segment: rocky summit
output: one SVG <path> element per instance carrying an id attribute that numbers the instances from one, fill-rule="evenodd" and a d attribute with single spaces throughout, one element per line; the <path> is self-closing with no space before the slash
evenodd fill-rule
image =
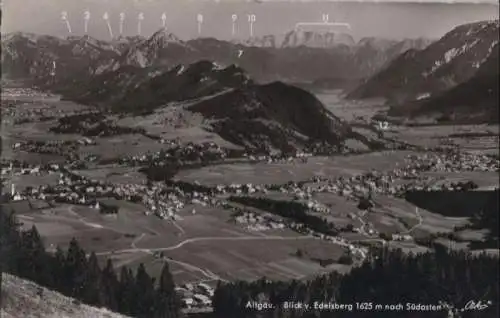
<path id="1" fill-rule="evenodd" d="M 359 99 L 375 97 L 384 97 L 395 103 L 426 98 L 450 89 L 473 78 L 490 56 L 498 54 L 498 42 L 499 20 L 485 21 L 462 25 L 455 28 L 423 50 L 410 49 L 396 59 L 386 67 L 360 85 L 349 94 L 350 98 Z"/>

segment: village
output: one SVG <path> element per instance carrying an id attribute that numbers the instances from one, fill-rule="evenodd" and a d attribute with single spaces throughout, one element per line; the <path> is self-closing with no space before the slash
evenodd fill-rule
<path id="1" fill-rule="evenodd" d="M 413 242 L 413 236 L 407 232 L 387 234 L 381 232 L 366 218 L 375 206 L 373 199 L 380 195 L 402 198 L 409 191 L 466 191 L 478 189 L 478 185 L 471 181 L 450 181 L 443 177 L 430 176 L 426 172 L 499 172 L 499 157 L 463 152 L 452 146 L 423 149 L 406 156 L 403 164 L 397 164 L 391 169 L 383 171 L 372 170 L 348 176 L 315 176 L 299 181 L 255 184 L 250 182 L 241 184 L 233 182 L 209 185 L 198 182 L 185 182 L 175 179 L 176 172 L 180 169 L 227 162 L 255 164 L 290 164 L 295 166 L 306 165 L 317 156 L 329 152 L 319 146 L 309 151 L 286 154 L 275 152 L 263 154 L 222 147 L 213 142 L 196 143 L 145 135 L 161 145 L 161 151 L 148 151 L 104 160 L 93 154 L 81 150 L 98 144 L 102 136 L 119 132 L 119 127 L 102 125 L 103 132 L 94 131 L 75 140 L 21 141 L 12 144 L 12 150 L 33 153 L 58 155 L 64 157 L 64 163 L 35 164 L 13 160 L 1 160 L 1 182 L 11 191 L 3 194 L 5 201 L 39 200 L 53 205 L 62 204 L 79 205 L 89 207 L 104 215 L 120 213 L 120 208 L 108 202 L 110 198 L 144 205 L 144 215 L 174 223 L 182 220 L 188 206 L 190 215 L 195 215 L 206 207 L 230 211 L 229 221 L 247 231 L 255 233 L 289 230 L 340 246 L 346 250 L 353 266 L 360 264 L 367 257 L 369 250 L 364 241 L 386 244 L 390 242 Z M 274 197 L 301 205 L 306 213 L 325 218 L 335 212 L 318 198 L 319 194 L 329 194 L 343 198 L 357 210 L 346 215 L 353 222 L 344 227 L 327 222 L 332 231 L 323 231 L 297 220 L 233 202 L 231 197 Z M 181 284 L 176 287 L 186 310 L 199 310 L 210 307 L 214 289 L 202 281 Z M 138 169 L 147 176 L 138 182 L 116 183 L 103 178 L 97 179 L 85 176 L 85 169 L 94 169 L 103 165 L 108 169 Z M 27 175 L 35 177 L 56 176 L 56 184 L 26 185 L 16 185 L 14 178 Z M 50 108 L 21 114 L 15 121 L 26 122 L 26 118 L 60 116 L 60 114 L 50 114 Z M 348 239 L 344 233 L 355 233 L 364 239 Z M 167 261 L 167 256 L 155 252 L 154 258 Z M 352 155 L 352 151 L 344 148 L 338 156 Z M 63 125 L 57 129 L 75 129 Z M 93 127 L 82 126 L 85 131 Z M 74 116 L 88 114 L 79 112 Z"/>
<path id="2" fill-rule="evenodd" d="M 147 208 L 146 215 L 152 214 L 162 219 L 176 220 L 178 212 L 188 204 L 204 206 L 229 207 L 227 197 L 233 195 L 243 195 L 256 196 L 265 195 L 273 191 L 289 195 L 291 199 L 301 202 L 311 211 L 327 215 L 330 209 L 313 197 L 318 193 L 332 193 L 351 201 L 360 208 L 360 213 L 371 208 L 370 196 L 379 194 L 395 196 L 401 196 L 408 191 L 413 190 L 433 191 L 438 190 L 473 190 L 478 186 L 471 182 L 456 183 L 446 182 L 436 185 L 438 180 L 429 176 L 423 177 L 420 173 L 428 171 L 445 171 L 449 172 L 464 171 L 498 171 L 498 160 L 486 155 L 475 155 L 467 153 L 439 153 L 411 155 L 406 158 L 406 165 L 384 172 L 371 171 L 361 175 L 333 178 L 316 177 L 300 182 L 290 182 L 281 185 L 277 184 L 221 184 L 214 187 L 208 187 L 197 184 L 190 186 L 180 183 L 170 185 L 160 182 L 137 184 L 114 184 L 103 181 L 92 180 L 79 175 L 77 170 L 72 170 L 61 164 L 40 165 L 32 166 L 15 162 L 3 162 L 2 167 L 2 178 L 6 179 L 10 176 L 28 174 L 34 175 L 51 174 L 59 174 L 58 184 L 54 186 L 42 185 L 35 187 L 30 186 L 19 192 L 12 183 L 10 197 L 15 200 L 35 199 L 56 202 L 91 206 L 97 209 L 110 209 L 99 200 L 110 197 L 142 204 Z M 270 228 L 277 229 L 288 227 L 293 229 L 302 228 L 299 223 L 278 221 L 244 210 L 234 219 L 238 223 L 244 224 L 250 230 L 257 231 Z M 138 158 L 134 156 L 134 166 L 140 162 L 153 162 L 157 165 L 161 165 L 162 156 L 145 155 Z M 351 231 L 365 233 L 374 238 L 379 234 L 367 224 L 359 228 L 353 228 Z M 360 218 L 351 214 L 352 219 Z M 196 214 L 196 208 L 191 213 Z M 191 150 L 200 148 L 190 147 Z"/>

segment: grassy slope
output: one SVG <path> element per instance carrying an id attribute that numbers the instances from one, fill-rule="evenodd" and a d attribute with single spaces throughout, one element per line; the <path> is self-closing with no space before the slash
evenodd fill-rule
<path id="1" fill-rule="evenodd" d="M 58 318 L 86 318 L 90 317 L 95 318 L 114 318 L 127 317 L 122 315 L 111 312 L 105 309 L 100 309 L 81 304 L 73 303 L 73 299 L 56 292 L 43 288 L 32 282 L 18 278 L 18 277 L 3 273 L 1 289 L 2 305 L 0 316 L 4 318 L 29 318 L 33 317 Z M 43 289 L 42 298 L 38 294 L 39 288 Z"/>

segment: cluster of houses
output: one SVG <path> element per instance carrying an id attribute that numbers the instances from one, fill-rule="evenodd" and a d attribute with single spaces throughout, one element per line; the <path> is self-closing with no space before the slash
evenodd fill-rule
<path id="1" fill-rule="evenodd" d="M 310 199 L 313 193 L 322 192 L 334 193 L 340 196 L 355 200 L 370 193 L 377 193 L 386 195 L 401 196 L 411 190 L 443 190 L 443 185 L 436 185 L 437 178 L 429 176 L 422 176 L 421 172 L 436 171 L 452 172 L 458 169 L 469 171 L 497 171 L 499 166 L 498 159 L 483 155 L 441 153 L 437 154 L 426 154 L 410 155 L 406 158 L 406 164 L 391 170 L 383 172 L 373 171 L 354 176 L 331 179 L 324 177 L 312 177 L 309 182 L 291 182 L 280 187 L 281 192 L 294 194 L 297 199 Z M 463 183 L 446 185 L 445 189 L 472 189 L 476 186 L 468 182 Z M 406 180 L 412 182 L 398 182 Z"/>
<path id="2" fill-rule="evenodd" d="M 410 242 L 413 241 L 413 237 L 411 235 L 407 234 L 391 234 L 390 237 L 391 240 L 396 241 Z"/>
<path id="3" fill-rule="evenodd" d="M 171 192 L 167 194 L 163 193 L 159 187 L 155 185 L 150 189 L 145 189 L 145 195 L 143 195 L 142 203 L 148 208 L 145 213 L 147 216 L 152 214 L 162 219 L 177 219 L 177 212 L 185 207 L 185 200 L 181 197 L 179 193 L 175 193 Z"/>
<path id="4" fill-rule="evenodd" d="M 241 209 L 238 213 L 232 217 L 236 223 L 244 225 L 248 230 L 253 231 L 264 231 L 274 229 L 284 229 L 286 226 L 284 222 L 276 220 L 273 218 L 266 216 L 260 215 L 254 212 L 248 211 Z"/>
<path id="5" fill-rule="evenodd" d="M 52 119 L 65 116 L 69 116 L 78 114 L 86 112 L 87 107 L 81 105 L 79 110 L 70 110 L 58 108 L 54 106 L 30 107 L 18 107 L 19 105 L 15 103 L 11 103 L 8 101 L 2 104 L 2 111 L 5 118 L 10 118 L 14 124 L 20 124 L 34 122 L 39 122 L 45 119 Z M 37 93 L 38 96 L 42 93 Z"/>
<path id="6" fill-rule="evenodd" d="M 312 157 L 314 153 L 308 153 L 299 151 L 291 155 L 286 155 L 279 153 L 271 153 L 267 155 L 257 155 L 245 154 L 244 157 L 246 157 L 252 162 L 257 162 L 278 163 L 293 162 L 294 160 L 299 159 L 304 163 L 306 163 L 308 158 Z"/>
<path id="7" fill-rule="evenodd" d="M 356 200 L 371 193 L 379 193 L 389 195 L 400 195 L 409 190 L 434 189 L 435 179 L 430 177 L 423 177 L 421 172 L 434 171 L 498 171 L 499 160 L 489 156 L 460 153 L 443 152 L 430 154 L 424 153 L 408 156 L 404 164 L 386 172 L 371 171 L 357 176 L 334 178 L 315 177 L 305 182 L 289 182 L 283 185 L 230 184 L 213 186 L 213 191 L 182 190 L 178 187 L 167 186 L 161 183 L 155 183 L 151 185 L 141 184 L 112 184 L 101 181 L 91 180 L 68 171 L 65 167 L 55 164 L 40 166 L 32 166 L 17 164 L 2 165 L 2 175 L 19 174 L 59 173 L 58 184 L 54 186 L 44 185 L 29 188 L 19 193 L 12 184 L 11 195 L 12 200 L 21 200 L 31 198 L 91 206 L 106 214 L 118 214 L 118 208 L 103 202 L 99 198 L 113 197 L 119 200 L 126 200 L 143 204 L 147 209 L 145 213 L 155 215 L 163 219 L 176 219 L 179 212 L 190 204 L 202 206 L 221 206 L 226 208 L 230 205 L 223 199 L 231 194 L 242 195 L 256 195 L 276 191 L 288 194 L 307 205 L 308 210 L 328 214 L 330 209 L 313 199 L 314 193 L 326 192 L 333 193 L 351 200 Z M 235 221 L 254 231 L 290 228 L 345 247 L 352 255 L 362 259 L 368 254 L 366 249 L 349 242 L 345 238 L 317 233 L 296 222 L 286 222 L 245 210 L 235 217 Z M 187 308 L 209 306 L 212 291 L 209 287 L 198 284 L 179 287 Z M 225 150 L 206 143 L 206 148 L 195 146 L 184 148 L 173 148 L 190 157 L 190 151 L 199 151 L 205 149 L 211 153 L 219 153 L 221 159 Z M 362 221 L 363 225 L 357 228 L 351 230 L 372 237 L 377 237 L 377 232 L 369 223 Z M 162 160 L 162 153 L 131 157 L 139 163 Z M 389 239 L 397 241 L 412 241 L 411 234 L 393 234 Z M 475 187 L 470 183 L 460 183 L 445 186 L 455 189 L 471 189 Z M 307 158 L 309 154 L 298 154 L 298 158 Z M 351 218 L 360 220 L 360 216 L 352 213 Z M 196 208 L 191 213 L 196 214 Z M 267 159 L 263 157 L 255 160 Z"/>
<path id="8" fill-rule="evenodd" d="M 212 304 L 212 298 L 214 295 L 215 290 L 210 286 L 202 282 L 194 284 L 192 283 L 187 283 L 183 285 L 176 287 L 177 294 L 180 294 L 183 303 L 185 307 L 189 309 L 194 308 L 210 307 Z"/>
<path id="9" fill-rule="evenodd" d="M 465 152 L 454 149 L 444 151 L 420 154 L 416 155 L 409 155 L 408 159 L 414 162 L 417 168 L 421 165 L 430 166 L 430 171 L 457 172 L 466 171 L 498 172 L 499 168 L 499 162 L 498 157 L 488 155 L 469 152 Z"/>
<path id="10" fill-rule="evenodd" d="M 228 155 L 227 150 L 212 142 L 182 144 L 176 140 L 169 140 L 161 139 L 159 142 L 168 146 L 168 148 L 155 152 L 150 152 L 139 155 L 133 155 L 120 159 L 120 163 L 134 166 L 141 165 L 160 164 L 164 161 L 168 161 L 174 159 L 176 160 L 195 161 L 199 160 L 204 161 L 213 161 L 225 159 Z"/>
<path id="11" fill-rule="evenodd" d="M 65 140 L 65 141 L 58 140 L 54 141 L 34 141 L 30 140 L 16 143 L 13 145 L 13 149 L 27 152 L 47 154 L 63 155 L 64 156 L 69 155 L 77 150 L 77 148 L 80 143 L 76 141 Z"/>

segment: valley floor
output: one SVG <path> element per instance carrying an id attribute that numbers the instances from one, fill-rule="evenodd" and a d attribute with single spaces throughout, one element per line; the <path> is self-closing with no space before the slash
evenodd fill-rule
<path id="1" fill-rule="evenodd" d="M 213 287 L 217 280 L 253 280 L 262 277 L 281 280 L 302 279 L 334 270 L 345 272 L 358 263 L 348 265 L 338 262 L 342 255 L 356 250 L 362 257 L 367 245 L 382 244 L 410 251 L 425 251 L 428 247 L 420 245 L 414 239 L 445 233 L 453 233 L 467 237 L 457 246 L 466 248 L 469 240 L 479 240 L 485 235 L 482 231 L 469 230 L 466 235 L 455 228 L 468 224 L 468 217 L 445 216 L 419 208 L 403 199 L 387 193 L 388 188 L 374 194 L 375 205 L 370 213 L 360 210 L 356 198 L 346 192 L 356 190 L 355 177 L 373 170 L 386 175 L 417 161 L 409 158 L 440 156 L 430 151 L 387 151 L 329 157 L 312 157 L 304 161 L 294 159 L 279 161 L 235 162 L 181 170 L 174 179 L 193 185 L 224 186 L 225 192 L 208 198 L 201 192 L 185 191 L 174 199 L 166 199 L 169 206 L 160 218 L 156 216 L 161 205 L 153 199 L 145 185 L 147 179 L 135 166 L 114 163 L 110 164 L 89 163 L 88 167 L 70 169 L 72 174 L 90 180 L 103 187 L 109 186 L 120 193 L 141 196 L 140 202 L 130 202 L 125 194 L 121 198 L 101 197 L 99 202 L 119 207 L 119 213 L 110 215 L 99 213 L 99 209 L 84 203 L 71 201 L 49 204 L 40 196 L 24 191 L 49 185 L 69 189 L 74 186 L 56 168 L 50 171 L 39 168 L 45 163 L 62 165 L 66 160 L 64 155 L 21 150 L 20 145 L 28 141 L 80 141 L 82 136 L 49 132 L 49 127 L 55 123 L 55 119 L 15 124 L 16 119 L 37 109 L 43 109 L 56 117 L 82 107 L 28 90 L 17 90 L 3 96 L 3 100 L 17 100 L 19 104 L 9 109 L 2 118 L 3 159 L 2 172 L 4 193 L 10 190 L 13 183 L 17 192 L 25 194 L 16 200 L 4 204 L 4 208 L 14 210 L 26 228 L 36 225 L 48 247 L 66 246 L 72 237 L 76 237 L 86 251 L 95 251 L 103 263 L 110 257 L 116 267 L 128 266 L 134 268 L 143 262 L 151 275 L 158 276 L 165 261 L 170 263 L 170 268 L 178 285 L 206 282 Z M 498 140 L 498 126 L 449 126 L 417 127 L 391 126 L 383 136 L 415 145 L 444 147 L 452 143 L 472 156 L 493 153 Z M 231 204 L 224 206 L 220 204 L 235 194 L 272 199 L 316 204 L 326 208 L 311 212 L 342 228 L 349 227 L 355 231 L 342 231 L 337 238 L 327 238 L 317 233 L 298 233 L 286 219 L 263 210 Z M 163 149 L 168 146 L 141 135 L 130 134 L 107 137 L 95 137 L 90 145 L 80 144 L 76 152 L 81 156 L 104 156 L 108 158 L 120 158 L 133 154 L 138 156 Z M 396 178 L 390 186 L 409 184 L 421 177 L 431 176 L 428 186 L 442 182 L 473 181 L 483 188 L 498 187 L 498 159 L 493 159 L 488 167 L 481 158 L 484 169 L 469 168 L 474 162 L 456 163 L 457 169 L 416 172 L 415 178 Z M 381 106 L 343 101 L 336 92 L 317 94 L 332 112 L 351 123 L 365 125 L 367 133 L 374 133 L 370 118 Z M 19 296 L 30 301 L 30 306 L 40 306 L 41 301 L 27 285 Z M 352 186 L 341 185 L 341 191 L 328 191 L 324 189 L 340 178 L 354 182 Z M 404 240 L 380 240 L 380 233 L 408 235 Z M 303 187 L 283 187 L 269 190 L 269 185 L 285 185 L 291 181 L 306 183 Z M 29 163 L 29 168 L 8 167 L 14 159 Z M 8 288 L 13 288 L 15 278 L 6 275 Z M 244 191 L 241 186 L 249 184 L 257 193 Z M 244 210 L 243 217 L 237 218 L 238 206 Z M 96 193 L 96 189 L 87 187 L 87 193 Z M 308 200 L 303 198 L 306 193 L 312 193 Z M 104 315 L 91 314 L 92 317 L 109 317 Z M 188 141 L 196 141 L 192 134 Z M 133 121 L 126 118 L 121 123 Z"/>

